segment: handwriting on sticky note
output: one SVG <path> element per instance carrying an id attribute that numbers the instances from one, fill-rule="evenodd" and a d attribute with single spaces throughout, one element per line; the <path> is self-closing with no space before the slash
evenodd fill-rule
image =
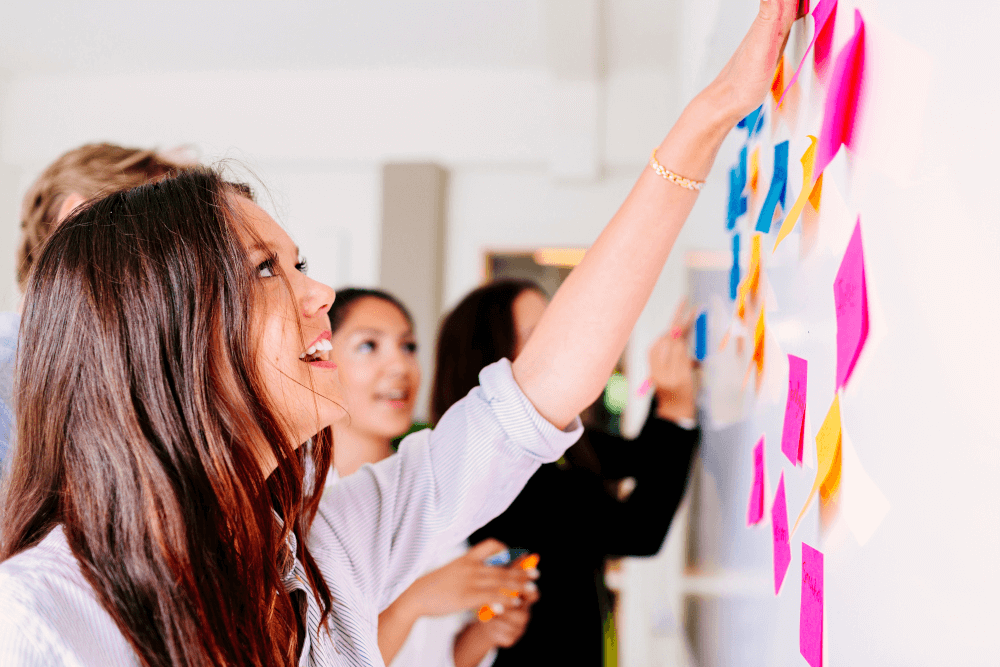
<path id="1" fill-rule="evenodd" d="M 833 402 L 816 436 L 817 471 L 813 486 L 807 499 L 795 522 L 792 532 L 794 533 L 816 494 L 818 490 L 823 501 L 828 502 L 835 497 L 839 489 L 841 475 L 842 457 L 841 448 L 842 436 L 839 397 L 835 395 Z"/>
<path id="2" fill-rule="evenodd" d="M 774 147 L 774 166 L 773 175 L 765 201 L 760 212 L 756 228 L 756 232 L 769 233 L 778 205 L 784 206 L 787 187 L 787 169 L 789 142 L 785 140 Z"/>
<path id="3" fill-rule="evenodd" d="M 802 465 L 805 414 L 807 394 L 807 361 L 794 355 L 788 354 L 789 368 L 788 390 L 782 435 L 781 450 L 793 465 Z"/>
<path id="4" fill-rule="evenodd" d="M 787 571 L 791 558 L 790 538 L 788 528 L 787 506 L 785 492 L 784 475 L 782 470 L 771 511 L 772 524 L 774 584 L 775 596 L 779 593 Z"/>
<path id="5" fill-rule="evenodd" d="M 824 584 L 823 553 L 802 542 L 802 579 L 800 609 L 800 652 L 811 667 L 822 667 L 823 661 Z"/>
<path id="6" fill-rule="evenodd" d="M 836 390 L 840 389 L 846 385 L 851 376 L 868 336 L 869 326 L 867 293 L 864 256 L 859 217 L 838 270 L 834 283 L 834 290 L 837 330 Z"/>
<path id="7" fill-rule="evenodd" d="M 757 524 L 762 520 L 764 513 L 765 498 L 764 437 L 762 436 L 754 448 L 753 453 L 753 480 L 748 504 L 747 517 L 747 525 L 752 526 Z"/>
<path id="8" fill-rule="evenodd" d="M 838 54 L 831 77 L 826 99 L 823 120 L 817 150 L 815 175 L 821 174 L 843 144 L 849 149 L 854 149 L 857 136 L 858 109 L 863 93 L 865 62 L 865 26 L 860 12 L 855 9 L 855 32 Z"/>

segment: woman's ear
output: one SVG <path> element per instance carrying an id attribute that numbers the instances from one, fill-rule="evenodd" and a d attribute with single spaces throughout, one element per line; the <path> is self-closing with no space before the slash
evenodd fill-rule
<path id="1" fill-rule="evenodd" d="M 57 216 L 57 222 L 61 222 L 81 204 L 86 201 L 83 196 L 76 192 L 72 192 L 64 199 Z"/>

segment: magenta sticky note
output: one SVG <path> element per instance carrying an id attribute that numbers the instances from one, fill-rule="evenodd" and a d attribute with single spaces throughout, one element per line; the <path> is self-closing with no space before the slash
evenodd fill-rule
<path id="1" fill-rule="evenodd" d="M 789 370 L 788 389 L 781 444 L 781 450 L 793 465 L 802 465 L 804 428 L 807 390 L 807 360 L 788 354 Z"/>
<path id="2" fill-rule="evenodd" d="M 869 324 L 867 294 L 863 250 L 859 217 L 836 276 L 834 284 L 834 291 L 837 327 L 837 336 L 836 391 L 846 385 L 851 375 L 868 336 Z"/>
<path id="3" fill-rule="evenodd" d="M 814 21 L 814 30 L 812 39 L 808 45 L 801 61 L 785 88 L 777 106 L 780 107 L 786 95 L 798 79 L 810 52 L 814 50 L 814 68 L 820 76 L 824 77 L 828 69 L 829 55 L 831 48 L 836 14 L 837 0 L 820 0 L 812 14 Z"/>
<path id="4" fill-rule="evenodd" d="M 829 66 L 829 61 L 832 49 L 836 20 L 837 0 L 821 0 L 813 11 L 814 25 L 813 47 L 814 69 L 821 79 L 825 79 Z"/>
<path id="5" fill-rule="evenodd" d="M 811 667 L 823 667 L 823 608 L 824 592 L 823 569 L 823 553 L 802 542 L 802 582 L 800 612 L 800 652 Z"/>
<path id="6" fill-rule="evenodd" d="M 765 500 L 764 463 L 764 437 L 762 436 L 753 450 L 753 481 L 748 504 L 747 517 L 747 525 L 751 526 L 759 523 L 763 517 Z"/>
<path id="7" fill-rule="evenodd" d="M 865 26 L 860 12 L 855 9 L 855 32 L 838 54 L 830 81 L 825 104 L 823 121 L 817 147 L 816 160 L 813 173 L 813 180 L 817 179 L 836 154 L 842 144 L 850 149 L 854 148 L 857 132 L 858 109 L 863 92 L 865 61 Z"/>
<path id="8" fill-rule="evenodd" d="M 791 554 L 788 524 L 787 508 L 783 470 L 779 480 L 773 504 L 771 509 L 772 525 L 773 550 L 774 586 L 776 596 L 779 592 L 791 560 Z"/>

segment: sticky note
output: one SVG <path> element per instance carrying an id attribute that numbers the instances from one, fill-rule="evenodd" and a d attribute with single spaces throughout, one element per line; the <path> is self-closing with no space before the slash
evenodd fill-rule
<path id="1" fill-rule="evenodd" d="M 746 276 L 739 288 L 737 312 L 738 317 L 744 320 L 746 312 L 746 301 L 748 296 L 756 296 L 759 289 L 760 277 L 760 239 L 761 235 L 758 233 L 753 235 L 751 242 L 751 253 L 750 260 Z"/>
<path id="2" fill-rule="evenodd" d="M 730 272 L 730 299 L 736 300 L 740 277 L 739 257 L 740 249 L 740 236 L 737 232 L 732 239 L 732 264 Z"/>
<path id="3" fill-rule="evenodd" d="M 753 360 L 755 362 L 758 374 L 763 373 L 764 365 L 765 335 L 764 308 L 761 307 L 757 323 L 755 328 Z"/>
<path id="4" fill-rule="evenodd" d="M 758 132 L 762 126 L 763 109 L 763 105 L 760 106 L 737 123 L 737 128 L 748 130 L 748 139 Z"/>
<path id="5" fill-rule="evenodd" d="M 637 394 L 640 398 L 645 396 L 649 392 L 652 387 L 652 380 L 648 377 L 641 385 L 638 390 Z"/>
<path id="6" fill-rule="evenodd" d="M 697 317 L 695 325 L 695 357 L 699 362 L 705 359 L 707 348 L 707 311 L 703 311 Z"/>
<path id="7" fill-rule="evenodd" d="M 758 190 L 759 178 L 759 146 L 754 148 L 754 149 L 750 156 L 748 176 L 750 188 L 755 194 Z"/>
<path id="8" fill-rule="evenodd" d="M 785 88 L 784 79 L 784 54 L 782 54 L 779 60 L 774 73 L 771 86 L 771 95 L 776 105 L 778 104 L 782 97 Z"/>
<path id="9" fill-rule="evenodd" d="M 727 214 L 727 229 L 733 230 L 737 219 L 747 212 L 747 199 L 743 194 L 747 181 L 747 171 L 748 151 L 747 147 L 743 146 L 737 166 L 730 170 L 730 193 Z"/>
<path id="10" fill-rule="evenodd" d="M 800 160 L 803 167 L 803 185 L 802 190 L 786 216 L 779 230 L 775 243 L 774 249 L 776 250 L 781 241 L 788 236 L 806 205 L 812 202 L 813 193 L 816 192 L 816 203 L 813 207 L 818 211 L 819 201 L 819 193 L 822 187 L 821 177 L 814 185 L 812 179 L 815 162 L 816 148 L 818 141 L 816 137 L 809 135 L 811 143 Z"/>
<path id="11" fill-rule="evenodd" d="M 764 443 L 763 435 L 753 449 L 753 480 L 748 503 L 747 518 L 747 525 L 752 526 L 758 524 L 764 516 L 765 494 Z"/>
<path id="12" fill-rule="evenodd" d="M 755 230 L 764 233 L 769 233 L 776 209 L 779 203 L 784 207 L 787 185 L 787 170 L 789 143 L 787 140 L 777 144 L 774 148 L 774 168 L 773 175 L 765 201 L 761 210 Z"/>
<path id="13" fill-rule="evenodd" d="M 785 492 L 784 475 L 782 470 L 779 480 L 773 504 L 771 509 L 772 527 L 773 555 L 774 587 L 775 595 L 778 595 L 786 574 L 791 559 L 790 538 L 789 539 L 787 508 Z"/>
<path id="14" fill-rule="evenodd" d="M 857 112 L 863 91 L 865 63 L 865 26 L 860 11 L 855 10 L 855 31 L 838 55 L 833 69 L 825 103 L 824 116 L 818 143 L 815 170 L 815 175 L 821 174 L 843 144 L 849 149 L 854 149 L 856 137 Z"/>
<path id="15" fill-rule="evenodd" d="M 834 283 L 834 290 L 837 330 L 836 390 L 839 390 L 847 384 L 868 336 L 869 326 L 867 292 L 862 242 L 859 217 L 839 268 Z"/>
<path id="16" fill-rule="evenodd" d="M 816 47 L 814 54 L 814 67 L 821 78 L 825 78 L 835 23 L 837 0 L 820 0 L 813 12 L 814 26 L 813 36 L 803 56 L 802 60 L 786 86 L 778 103 L 778 108 L 782 105 L 785 97 L 797 80 L 810 52 Z M 821 37 L 823 42 L 819 43 Z"/>
<path id="17" fill-rule="evenodd" d="M 804 505 L 798 516 L 792 531 L 794 533 L 816 494 L 818 490 L 822 501 L 826 503 L 835 497 L 839 488 L 841 478 L 842 452 L 841 419 L 840 415 L 839 396 L 835 396 L 830 409 L 816 436 L 817 472 L 814 484 Z"/>
<path id="18" fill-rule="evenodd" d="M 781 450 L 793 465 L 801 465 L 803 458 L 803 445 L 807 391 L 807 361 L 794 355 L 788 354 L 789 366 L 788 390 L 782 435 Z"/>
<path id="19" fill-rule="evenodd" d="M 811 667 L 822 667 L 823 643 L 824 600 L 823 553 L 802 542 L 802 582 L 800 606 L 800 652 Z"/>

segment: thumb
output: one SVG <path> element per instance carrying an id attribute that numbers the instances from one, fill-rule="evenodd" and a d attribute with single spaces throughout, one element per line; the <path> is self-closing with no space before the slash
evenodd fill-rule
<path id="1" fill-rule="evenodd" d="M 493 538 L 488 538 L 473 546 L 468 553 L 467 556 L 473 559 L 481 561 L 499 552 L 507 550 L 507 546 L 503 543 Z"/>

